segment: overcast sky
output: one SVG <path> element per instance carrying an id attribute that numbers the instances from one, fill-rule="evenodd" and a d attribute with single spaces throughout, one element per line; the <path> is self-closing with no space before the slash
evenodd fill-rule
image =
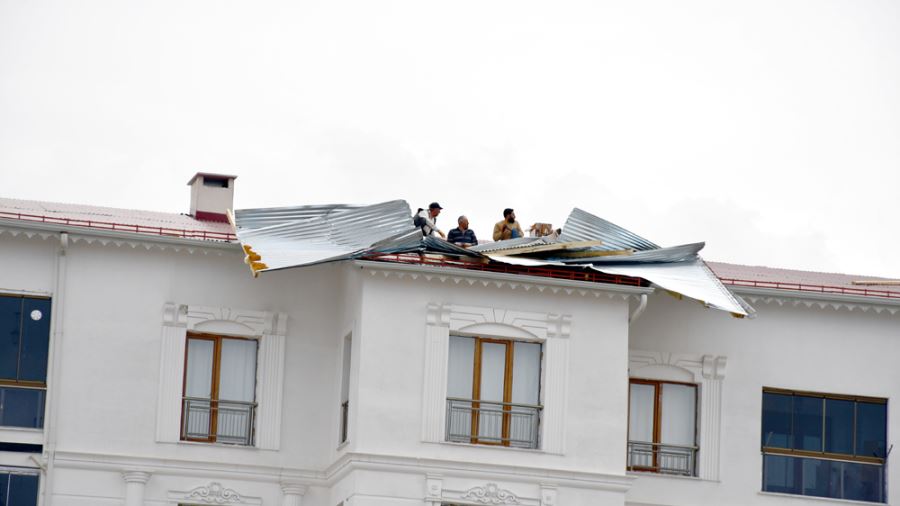
<path id="1" fill-rule="evenodd" d="M 437 199 L 445 208 L 438 225 L 449 230 L 459 214 L 467 213 L 478 236 L 487 237 L 504 207 L 513 207 L 524 226 L 539 220 L 561 226 L 572 207 L 580 207 L 666 246 L 706 240 L 705 259 L 757 265 L 900 277 L 900 198 L 900 3 L 895 0 L 556 2 L 224 1 L 146 1 L 0 0 L 0 196 L 186 213 L 189 203 L 187 180 L 197 171 L 237 174 L 236 208 L 344 202 L 368 203 L 405 198 L 415 209 Z"/>

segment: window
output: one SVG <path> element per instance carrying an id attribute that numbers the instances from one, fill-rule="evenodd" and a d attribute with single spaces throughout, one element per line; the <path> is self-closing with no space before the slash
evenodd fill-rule
<path id="1" fill-rule="evenodd" d="M 349 388 L 351 360 L 352 339 L 352 335 L 348 335 L 344 338 L 343 349 L 342 371 L 341 382 L 340 427 L 339 443 L 343 443 L 347 441 L 348 437 L 349 409 Z"/>
<path id="2" fill-rule="evenodd" d="M 46 298 L 0 295 L 0 426 L 8 426 L 32 428 L 43 428 L 49 343 L 51 300 Z"/>
<path id="3" fill-rule="evenodd" d="M 874 502 L 886 502 L 885 479 L 887 416 L 887 403 L 886 399 L 792 391 L 766 388 L 763 392 L 762 421 L 763 491 Z"/>
<path id="4" fill-rule="evenodd" d="M 185 373 L 183 395 L 181 440 L 215 442 L 245 445 L 252 445 L 256 404 L 255 400 L 257 349 L 257 340 L 188 333 L 185 360 Z"/>
<path id="5" fill-rule="evenodd" d="M 539 447 L 540 393 L 542 347 L 540 343 L 457 336 L 450 336 L 446 437 L 448 441 L 535 449 Z"/>
<path id="6" fill-rule="evenodd" d="M 627 469 L 690 476 L 696 475 L 697 448 L 696 439 L 697 387 L 693 384 L 637 379 L 630 379 L 628 453 Z"/>
<path id="7" fill-rule="evenodd" d="M 19 506 L 36 506 L 38 501 L 38 493 L 39 475 L 37 470 L 8 468 L 0 468 L 0 505 Z"/>

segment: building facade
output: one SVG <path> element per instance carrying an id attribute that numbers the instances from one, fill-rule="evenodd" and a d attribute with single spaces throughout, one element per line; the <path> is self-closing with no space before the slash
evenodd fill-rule
<path id="1" fill-rule="evenodd" d="M 573 280 L 385 261 L 358 260 L 250 276 L 226 224 L 179 217 L 3 200 L 0 222 L 0 322 L 9 332 L 0 347 L 0 492 L 9 505 L 282 505 L 286 506 L 451 505 L 758 505 L 892 502 L 889 488 L 900 476 L 887 462 L 897 417 L 892 416 L 900 372 L 893 362 L 900 354 L 900 294 L 832 289 L 827 293 L 774 283 L 731 283 L 759 311 L 756 319 L 740 319 L 671 297 L 648 285 Z M 781 273 L 713 263 L 717 274 L 777 280 Z M 84 213 L 119 227 L 83 223 Z"/>

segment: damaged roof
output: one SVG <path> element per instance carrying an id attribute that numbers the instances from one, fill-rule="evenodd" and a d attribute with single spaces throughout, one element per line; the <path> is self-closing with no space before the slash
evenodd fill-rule
<path id="1" fill-rule="evenodd" d="M 237 210 L 230 216 L 253 273 L 308 266 L 322 263 L 404 253 L 423 253 L 470 259 L 482 262 L 527 267 L 552 267 L 572 270 L 595 271 L 606 274 L 644 279 L 668 291 L 697 300 L 709 307 L 725 311 L 737 316 L 751 316 L 753 309 L 723 285 L 698 254 L 705 244 L 699 243 L 663 248 L 625 229 L 578 208 L 573 209 L 559 237 L 520 238 L 484 244 L 465 249 L 434 237 L 424 237 L 412 221 L 410 207 L 405 201 L 396 200 L 367 206 L 301 206 L 290 208 Z"/>

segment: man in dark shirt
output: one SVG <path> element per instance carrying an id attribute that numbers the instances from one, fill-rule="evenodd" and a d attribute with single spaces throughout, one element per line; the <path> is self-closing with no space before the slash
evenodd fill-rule
<path id="1" fill-rule="evenodd" d="M 447 241 L 462 247 L 467 247 L 479 244 L 473 230 L 469 229 L 469 222 L 466 216 L 460 216 L 458 219 L 458 227 L 450 230 L 447 236 Z"/>

